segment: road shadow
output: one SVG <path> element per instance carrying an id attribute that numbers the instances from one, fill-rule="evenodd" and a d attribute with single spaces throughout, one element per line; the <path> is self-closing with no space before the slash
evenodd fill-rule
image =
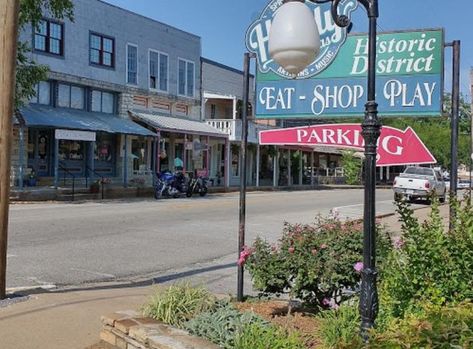
<path id="1" fill-rule="evenodd" d="M 116 289 L 135 288 L 156 285 L 172 281 L 176 281 L 190 277 L 215 271 L 233 268 L 237 266 L 236 263 L 226 263 L 228 264 L 223 264 L 193 269 L 181 272 L 173 273 L 138 281 L 120 281 L 114 282 L 114 280 L 104 280 L 103 283 L 109 283 L 100 285 L 92 284 L 81 287 L 75 287 L 64 285 L 57 289 L 48 289 L 48 290 L 39 288 L 33 290 L 23 291 L 8 295 L 9 298 L 18 297 L 24 297 L 37 294 L 54 293 L 67 293 L 92 290 L 105 290 Z"/>

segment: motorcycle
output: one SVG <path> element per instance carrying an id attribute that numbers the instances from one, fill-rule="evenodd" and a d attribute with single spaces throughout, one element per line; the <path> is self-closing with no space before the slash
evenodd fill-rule
<path id="1" fill-rule="evenodd" d="M 194 193 L 198 193 L 202 197 L 206 195 L 208 191 L 207 183 L 208 179 L 203 177 L 198 176 L 195 176 L 191 177 L 186 196 L 191 198 Z"/>
<path id="2" fill-rule="evenodd" d="M 177 198 L 181 196 L 181 193 L 187 193 L 188 189 L 186 178 L 182 172 L 179 172 L 174 174 L 169 171 L 164 171 L 158 174 L 155 180 L 155 190 L 154 195 L 155 199 L 159 199 L 163 197 L 172 197 Z"/>

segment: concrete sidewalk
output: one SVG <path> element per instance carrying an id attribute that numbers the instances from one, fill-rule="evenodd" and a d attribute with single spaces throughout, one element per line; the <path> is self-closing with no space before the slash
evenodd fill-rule
<path id="1" fill-rule="evenodd" d="M 16 299 L 17 303 L 10 304 L 4 301 L 0 302 L 0 349 L 86 349 L 99 342 L 99 334 L 101 327 L 100 316 L 120 310 L 138 310 L 152 292 L 152 283 L 162 284 L 185 280 L 206 286 L 213 292 L 221 294 L 234 294 L 236 287 L 236 271 L 235 264 L 236 256 L 231 255 L 221 259 L 179 270 L 144 280 L 137 280 L 132 284 L 109 284 L 91 285 L 88 289 L 76 290 L 64 290 L 52 292 L 42 291 L 36 294 L 31 294 L 24 298 Z M 382 218 L 382 222 L 393 232 L 400 232 L 400 224 L 396 216 Z M 416 210 L 416 215 L 423 221 L 430 212 L 429 207 Z M 245 294 L 252 294 L 248 275 L 246 281 Z M 441 206 L 441 212 L 444 217 L 448 216 L 448 206 Z M 103 348 L 100 346 L 92 346 L 93 349 Z"/>

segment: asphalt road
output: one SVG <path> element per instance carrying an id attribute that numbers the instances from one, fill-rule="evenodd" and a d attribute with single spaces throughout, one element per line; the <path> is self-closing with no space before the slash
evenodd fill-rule
<path id="1" fill-rule="evenodd" d="M 11 205 L 8 257 L 7 288 L 67 286 L 106 281 L 123 281 L 155 275 L 236 254 L 238 230 L 238 208 L 239 198 L 236 193 L 188 199 L 114 201 L 71 204 L 43 203 L 39 204 L 15 204 Z M 344 217 L 360 217 L 362 213 L 363 190 L 328 190 L 323 191 L 267 192 L 249 193 L 247 197 L 247 242 L 259 235 L 274 241 L 279 237 L 285 221 L 291 222 L 311 223 L 318 214 L 328 214 L 335 206 Z M 377 190 L 377 213 L 394 212 L 391 190 Z"/>

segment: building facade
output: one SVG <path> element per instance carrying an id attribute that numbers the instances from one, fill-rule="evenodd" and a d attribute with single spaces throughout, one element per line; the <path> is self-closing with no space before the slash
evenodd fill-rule
<path id="1" fill-rule="evenodd" d="M 48 80 L 38 84 L 36 97 L 24 106 L 16 117 L 12 175 L 13 184 L 22 185 L 25 178 L 35 176 L 41 184 L 58 184 L 58 179 L 67 176 L 83 177 L 106 176 L 124 184 L 150 182 L 155 171 L 167 169 L 174 170 L 177 157 L 187 171 L 208 170 L 208 157 L 207 144 L 214 142 L 225 143 L 227 136 L 201 121 L 201 38 L 195 35 L 98 0 L 75 0 L 74 5 L 74 21 L 58 21 L 47 15 L 40 21 L 37 28 L 28 27 L 20 34 L 20 40 L 28 43 L 31 49 L 31 59 L 50 68 Z"/>

